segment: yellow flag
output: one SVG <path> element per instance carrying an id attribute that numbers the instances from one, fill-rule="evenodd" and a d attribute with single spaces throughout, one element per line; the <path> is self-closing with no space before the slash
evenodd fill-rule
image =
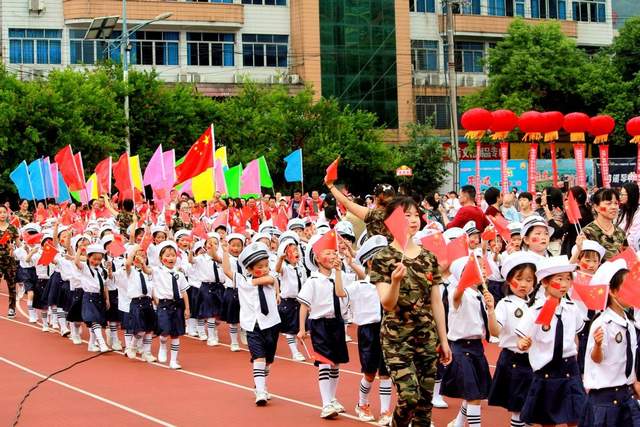
<path id="1" fill-rule="evenodd" d="M 93 173 L 89 178 L 87 181 L 87 185 L 86 187 L 88 195 L 88 199 L 90 200 L 95 199 L 99 199 L 98 187 L 97 182 L 98 182 L 97 177 L 95 173 Z"/>
<path id="2" fill-rule="evenodd" d="M 222 146 L 215 151 L 214 157 L 214 161 L 219 159 L 223 167 L 228 167 L 227 158 L 227 154 L 226 147 Z"/>
<path id="3" fill-rule="evenodd" d="M 191 188 L 193 193 L 195 202 L 208 201 L 212 199 L 214 195 L 215 191 L 214 177 L 213 168 L 209 168 L 204 172 L 192 178 Z"/>
<path id="4" fill-rule="evenodd" d="M 130 167 L 130 171 L 134 187 L 142 192 L 143 188 L 142 182 L 143 182 L 141 169 L 140 165 L 139 156 L 130 156 L 129 159 Z"/>

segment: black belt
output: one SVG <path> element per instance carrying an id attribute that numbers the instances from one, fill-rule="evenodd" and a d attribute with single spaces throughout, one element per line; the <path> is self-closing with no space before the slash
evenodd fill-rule
<path id="1" fill-rule="evenodd" d="M 131 302 L 145 302 L 151 300 L 151 297 L 147 296 L 143 296 L 139 297 L 136 297 L 131 299 Z"/>

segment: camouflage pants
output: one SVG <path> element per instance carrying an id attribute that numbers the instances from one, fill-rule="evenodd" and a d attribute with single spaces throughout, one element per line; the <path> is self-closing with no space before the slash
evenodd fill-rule
<path id="1" fill-rule="evenodd" d="M 16 302 L 16 290 L 15 279 L 17 268 L 17 264 L 15 259 L 9 256 L 0 256 L 0 276 L 2 276 L 7 284 L 8 289 L 9 293 L 9 308 L 15 310 Z"/>
<path id="2" fill-rule="evenodd" d="M 383 355 L 397 392 L 397 402 L 393 418 L 392 426 L 407 426 L 411 423 L 412 427 L 430 427 L 432 407 L 431 403 L 435 381 L 437 355 L 435 339 L 426 340 L 405 340 L 400 342 L 382 337 Z"/>

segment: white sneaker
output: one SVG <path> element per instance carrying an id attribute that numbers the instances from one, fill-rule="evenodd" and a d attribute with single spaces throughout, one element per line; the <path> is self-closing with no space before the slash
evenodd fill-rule
<path id="1" fill-rule="evenodd" d="M 156 361 L 156 358 L 150 353 L 143 353 L 142 358 L 145 362 L 150 363 L 152 363 Z"/>
<path id="2" fill-rule="evenodd" d="M 42 326 L 42 332 L 47 332 L 49 331 L 49 327 L 47 323 L 43 323 Z"/>
<path id="3" fill-rule="evenodd" d="M 131 359 L 135 359 L 137 354 L 134 348 L 128 348 L 125 350 L 125 354 L 127 358 Z"/>
<path id="4" fill-rule="evenodd" d="M 264 406 L 266 405 L 268 400 L 267 393 L 265 392 L 257 392 L 255 393 L 256 395 L 255 404 L 258 406 Z"/>
<path id="5" fill-rule="evenodd" d="M 244 329 L 240 329 L 240 339 L 242 344 L 244 345 L 248 345 L 246 332 Z"/>
<path id="6" fill-rule="evenodd" d="M 302 353 L 298 352 L 293 355 L 293 359 L 297 361 L 302 361 L 300 362 L 306 361 L 306 359 L 305 357 Z"/>
<path id="7" fill-rule="evenodd" d="M 176 362 L 171 362 L 170 361 L 169 368 L 174 370 L 178 370 L 182 369 L 181 365 L 180 365 Z"/>
<path id="8" fill-rule="evenodd" d="M 120 342 L 118 341 L 114 341 L 111 346 L 112 350 L 116 351 L 120 351 L 122 350 L 122 346 Z"/>
<path id="9" fill-rule="evenodd" d="M 393 412 L 392 411 L 389 411 L 382 413 L 377 423 L 377 425 L 383 427 L 390 426 L 392 421 L 393 416 Z"/>
<path id="10" fill-rule="evenodd" d="M 207 335 L 205 334 L 198 334 L 198 339 L 201 341 L 207 341 L 208 339 Z"/>
<path id="11" fill-rule="evenodd" d="M 82 344 L 82 340 L 80 336 L 73 336 L 71 339 L 74 345 L 78 345 Z"/>
<path id="12" fill-rule="evenodd" d="M 500 342 L 499 338 L 494 336 L 491 336 L 489 340 L 490 343 L 494 343 L 495 344 Z"/>
<path id="13" fill-rule="evenodd" d="M 140 346 L 136 347 L 135 350 L 138 355 L 142 355 L 144 352 L 143 348 L 143 344 L 140 344 Z"/>
<path id="14" fill-rule="evenodd" d="M 109 347 L 105 344 L 107 343 L 103 343 L 99 345 L 99 351 L 103 353 L 110 351 Z"/>
<path id="15" fill-rule="evenodd" d="M 192 337 L 198 337 L 199 335 L 197 331 L 196 330 L 192 330 L 187 333 L 187 334 Z"/>
<path id="16" fill-rule="evenodd" d="M 358 403 L 355 408 L 355 412 L 358 417 L 359 421 L 367 422 L 374 421 L 375 419 L 371 412 L 370 406 L 369 404 L 362 406 Z"/>
<path id="17" fill-rule="evenodd" d="M 235 352 L 237 352 L 241 351 L 240 346 L 237 344 L 233 344 L 233 342 L 230 346 L 230 351 Z"/>
<path id="18" fill-rule="evenodd" d="M 100 350 L 100 349 L 97 345 L 93 344 L 88 346 L 88 351 L 91 352 L 99 352 Z"/>
<path id="19" fill-rule="evenodd" d="M 433 407 L 441 409 L 445 409 L 449 407 L 446 401 L 445 402 L 441 395 L 437 396 L 432 397 L 432 403 Z"/>
<path id="20" fill-rule="evenodd" d="M 59 325 L 56 321 L 56 323 L 53 323 L 50 327 L 50 329 L 54 330 L 59 329 Z M 56 331 L 51 331 L 54 332 Z"/>
<path id="21" fill-rule="evenodd" d="M 214 337 L 209 337 L 207 340 L 207 346 L 217 346 L 219 345 L 219 341 L 217 336 L 212 336 Z"/>
<path id="22" fill-rule="evenodd" d="M 339 415 L 335 407 L 331 404 L 330 404 L 323 407 L 321 413 L 321 418 L 326 419 L 330 419 L 334 418 Z"/>
<path id="23" fill-rule="evenodd" d="M 66 337 L 70 335 L 70 333 L 71 333 L 69 329 L 65 327 L 66 328 L 64 328 L 60 330 L 60 334 L 62 337 Z"/>
<path id="24" fill-rule="evenodd" d="M 167 360 L 167 352 L 166 347 L 162 346 L 160 346 L 160 348 L 157 359 L 159 363 L 165 363 Z"/>
<path id="25" fill-rule="evenodd" d="M 331 402 L 331 405 L 335 408 L 338 413 L 344 413 L 345 411 L 345 410 L 344 406 L 337 401 L 337 399 L 333 399 Z"/>
<path id="26" fill-rule="evenodd" d="M 37 321 L 37 317 L 35 313 L 29 315 L 29 323 L 36 323 Z"/>

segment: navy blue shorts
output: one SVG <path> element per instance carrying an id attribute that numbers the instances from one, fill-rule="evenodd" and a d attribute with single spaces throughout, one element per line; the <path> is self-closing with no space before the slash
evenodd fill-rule
<path id="1" fill-rule="evenodd" d="M 491 377 L 487 360 L 484 353 L 484 348 L 480 339 L 468 340 L 464 340 L 450 341 L 453 358 L 452 362 L 445 369 L 443 376 L 441 388 L 441 394 L 448 397 L 459 398 L 466 400 L 481 400 L 487 398 L 491 385 Z"/>
<path id="2" fill-rule="evenodd" d="M 157 310 L 157 335 L 164 336 L 178 337 L 185 334 L 184 303 L 183 299 L 175 300 L 170 300 L 160 300 Z"/>
<path id="3" fill-rule="evenodd" d="M 240 320 L 240 305 L 238 292 L 238 288 L 225 288 L 223 294 L 221 314 L 221 320 L 222 320 L 229 324 L 238 324 Z"/>
<path id="4" fill-rule="evenodd" d="M 284 298 L 278 306 L 278 310 L 281 320 L 280 329 L 281 333 L 295 335 L 299 332 L 299 317 L 300 303 L 294 298 Z"/>
<path id="5" fill-rule="evenodd" d="M 247 342 L 251 356 L 251 361 L 258 359 L 264 358 L 267 364 L 273 363 L 276 351 L 279 334 L 279 325 L 278 325 L 262 330 L 256 325 L 253 331 L 247 331 Z"/>
<path id="6" fill-rule="evenodd" d="M 204 282 L 199 289 L 198 300 L 198 312 L 194 313 L 198 319 L 218 318 L 222 315 L 223 305 L 222 301 L 224 290 L 224 286 L 220 283 Z"/>
<path id="7" fill-rule="evenodd" d="M 380 337 L 380 323 L 371 323 L 373 324 L 362 325 L 358 326 L 358 349 L 361 368 L 361 372 L 371 374 L 379 373 L 380 376 L 390 376 L 383 358 Z"/>
<path id="8" fill-rule="evenodd" d="M 349 358 L 345 336 L 344 320 L 333 318 L 322 318 L 320 319 L 310 319 L 309 325 L 310 327 L 311 340 L 314 352 L 326 358 L 335 364 L 345 363 L 349 362 Z M 317 360 L 314 365 L 318 366 L 320 364 Z"/>
<path id="9" fill-rule="evenodd" d="M 503 349 L 500 354 L 493 377 L 490 392 L 488 398 L 488 404 L 492 406 L 499 406 L 504 408 L 511 412 L 520 412 L 529 390 L 532 381 L 533 373 L 527 353 L 516 353 L 508 349 Z"/>

